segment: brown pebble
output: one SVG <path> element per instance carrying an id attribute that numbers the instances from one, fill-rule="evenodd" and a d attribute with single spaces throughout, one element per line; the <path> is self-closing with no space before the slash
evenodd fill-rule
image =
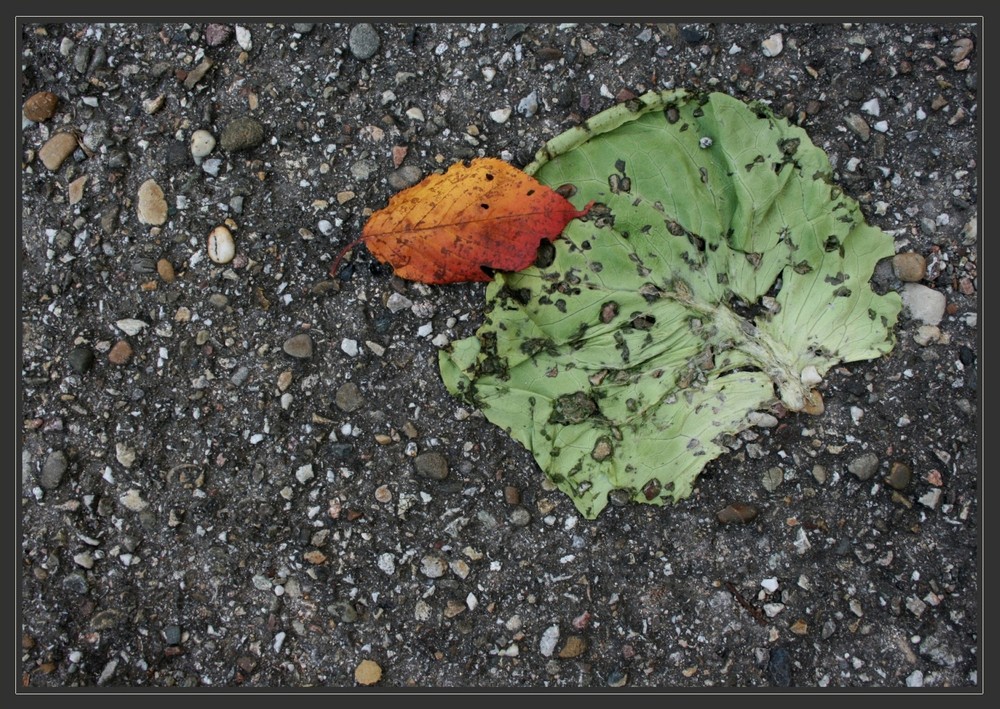
<path id="1" fill-rule="evenodd" d="M 167 258 L 160 258 L 157 262 L 156 266 L 158 274 L 163 281 L 167 283 L 172 283 L 175 279 L 175 272 L 172 264 Z"/>
<path id="2" fill-rule="evenodd" d="M 68 199 L 70 205 L 74 205 L 80 202 L 83 197 L 85 184 L 89 178 L 85 175 L 84 175 L 71 182 L 68 187 Z"/>
<path id="3" fill-rule="evenodd" d="M 504 499 L 509 504 L 515 505 L 520 504 L 520 490 L 515 486 L 509 485 L 504 487 Z"/>
<path id="4" fill-rule="evenodd" d="M 716 515 L 719 522 L 723 524 L 748 523 L 754 520 L 758 515 L 758 509 L 753 505 L 746 503 L 733 503 L 718 511 Z"/>
<path id="5" fill-rule="evenodd" d="M 808 625 L 803 619 L 797 619 L 790 627 L 791 632 L 797 635 L 806 635 L 808 632 Z"/>
<path id="6" fill-rule="evenodd" d="M 961 62 L 966 59 L 973 47 L 973 41 L 969 38 L 960 38 L 954 42 L 951 58 L 952 62 L 957 63 Z"/>
<path id="7" fill-rule="evenodd" d="M 38 157 L 49 170 L 54 171 L 58 170 L 66 158 L 72 154 L 77 146 L 77 140 L 76 136 L 70 133 L 62 132 L 51 137 L 38 151 Z"/>
<path id="8" fill-rule="evenodd" d="M 312 565 L 319 565 L 325 562 L 327 558 L 325 554 L 318 550 L 311 550 L 304 553 L 303 558 Z"/>
<path id="9" fill-rule="evenodd" d="M 363 685 L 372 685 L 377 683 L 382 677 L 382 669 L 378 663 L 367 659 L 360 662 L 355 670 L 354 676 L 357 683 Z"/>
<path id="10" fill-rule="evenodd" d="M 563 659 L 568 659 L 577 657 L 587 650 L 588 644 L 584 637 L 576 635 L 571 635 L 566 638 L 566 641 L 561 650 L 559 651 L 558 656 Z"/>
<path id="11" fill-rule="evenodd" d="M 802 410 L 805 413 L 816 416 L 821 415 L 825 409 L 825 407 L 822 396 L 818 390 L 811 390 L 805 398 L 804 404 Z"/>
<path id="12" fill-rule="evenodd" d="M 933 111 L 938 111 L 949 103 L 941 94 L 937 94 L 934 98 L 931 103 L 931 107 Z"/>
<path id="13" fill-rule="evenodd" d="M 893 258 L 892 264 L 895 275 L 902 281 L 907 282 L 918 282 L 924 278 L 927 272 L 926 259 L 920 254 L 912 251 L 903 253 L 896 254 Z"/>
<path id="14" fill-rule="evenodd" d="M 166 222 L 168 209 L 163 190 L 154 179 L 147 179 L 139 188 L 137 194 L 137 215 L 141 224 L 161 225 Z"/>
<path id="15" fill-rule="evenodd" d="M 976 291 L 973 281 L 969 277 L 964 277 L 959 280 L 959 289 L 962 294 L 969 296 L 974 295 Z"/>
<path id="16" fill-rule="evenodd" d="M 394 168 L 398 168 L 401 165 L 407 154 L 408 150 L 408 146 L 401 146 L 397 145 L 392 148 L 392 159 Z"/>
<path id="17" fill-rule="evenodd" d="M 58 104 L 58 97 L 53 93 L 46 91 L 41 91 L 33 95 L 26 100 L 23 107 L 23 113 L 25 117 L 34 122 L 42 122 L 48 120 L 54 113 Z"/>
<path id="18" fill-rule="evenodd" d="M 390 488 L 386 485 L 382 485 L 376 489 L 375 493 L 375 497 L 378 502 L 385 503 L 391 501 L 392 495 Z"/>
<path id="19" fill-rule="evenodd" d="M 892 463 L 889 474 L 885 481 L 888 485 L 896 490 L 903 490 L 909 485 L 912 478 L 912 472 L 909 466 L 905 463 L 897 461 Z"/>
<path id="20" fill-rule="evenodd" d="M 115 364 L 124 364 L 130 359 L 134 351 L 127 341 L 123 340 L 118 340 L 109 352 L 108 357 L 109 361 Z"/>

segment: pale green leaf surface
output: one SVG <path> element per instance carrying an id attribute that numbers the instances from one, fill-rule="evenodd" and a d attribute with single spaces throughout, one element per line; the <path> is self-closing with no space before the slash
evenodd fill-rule
<path id="1" fill-rule="evenodd" d="M 831 183 L 828 159 L 799 128 L 722 94 L 699 96 L 669 90 L 614 107 L 550 141 L 526 170 L 549 186 L 573 185 L 575 206 L 598 203 L 586 218 L 571 221 L 556 243 L 553 263 L 498 277 L 487 287 L 486 320 L 475 336 L 452 344 L 438 360 L 448 390 L 480 408 L 486 417 L 528 448 L 544 471 L 589 519 L 597 516 L 612 496 L 656 504 L 687 497 L 705 464 L 722 453 L 718 436 L 747 428 L 747 414 L 780 398 L 788 409 L 801 410 L 810 390 L 800 382 L 803 369 L 811 364 L 821 376 L 837 363 L 877 357 L 891 350 L 900 301 L 896 293 L 877 295 L 868 283 L 877 261 L 894 253 L 891 237 L 865 224 L 856 203 Z"/>

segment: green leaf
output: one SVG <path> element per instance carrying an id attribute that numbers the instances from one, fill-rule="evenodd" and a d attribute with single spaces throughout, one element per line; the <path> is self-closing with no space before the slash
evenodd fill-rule
<path id="1" fill-rule="evenodd" d="M 836 363 L 875 358 L 891 350 L 901 301 L 896 293 L 874 294 L 868 282 L 878 261 L 893 254 L 892 238 L 865 223 L 857 204 L 832 183 L 828 158 L 801 129 L 775 117 L 765 105 L 748 105 L 722 94 L 697 95 L 678 90 L 649 94 L 606 111 L 548 142 L 525 171 L 551 187 L 567 186 L 576 207 L 597 202 L 588 215 L 567 225 L 550 264 L 499 276 L 487 288 L 485 322 L 475 335 L 439 352 L 439 365 L 446 386 L 527 447 L 550 479 L 572 498 L 582 515 L 593 520 L 612 497 L 656 504 L 688 497 L 700 470 L 724 451 L 718 440 L 749 427 L 748 414 L 781 400 L 790 411 L 807 410 L 816 399 L 811 387 Z"/>

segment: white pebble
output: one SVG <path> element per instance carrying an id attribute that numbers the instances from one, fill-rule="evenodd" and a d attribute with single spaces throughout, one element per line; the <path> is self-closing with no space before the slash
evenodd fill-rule
<path id="1" fill-rule="evenodd" d="M 387 552 L 379 555 L 377 562 L 378 567 L 385 573 L 391 576 L 395 571 L 395 559 L 392 553 Z"/>
<path id="2" fill-rule="evenodd" d="M 417 121 L 424 121 L 425 119 L 424 115 L 421 109 L 417 107 L 412 107 L 406 111 L 406 115 L 410 118 Z"/>
<path id="3" fill-rule="evenodd" d="M 282 646 L 284 642 L 286 635 L 285 631 L 279 631 L 275 636 L 273 644 L 273 648 L 275 652 L 280 652 Z"/>
<path id="4" fill-rule="evenodd" d="M 769 593 L 774 593 L 779 587 L 779 583 L 777 577 L 769 577 L 771 578 L 766 578 L 761 581 L 761 585 L 763 589 Z"/>
<path id="5" fill-rule="evenodd" d="M 470 592 L 466 599 L 466 604 L 469 609 L 474 611 L 478 604 L 478 600 L 476 596 Z"/>
<path id="6" fill-rule="evenodd" d="M 117 327 L 130 336 L 135 336 L 142 330 L 148 327 L 148 323 L 137 319 L 127 318 L 116 321 Z"/>
<path id="7" fill-rule="evenodd" d="M 506 123 L 512 112 L 511 107 L 504 107 L 506 108 L 497 109 L 490 112 L 490 118 L 495 122 L 499 124 Z"/>
<path id="8" fill-rule="evenodd" d="M 540 641 L 539 648 L 542 655 L 549 658 L 555 650 L 560 635 L 558 625 L 552 625 L 545 630 Z"/>
<path id="9" fill-rule="evenodd" d="M 196 162 L 210 154 L 216 145 L 216 140 L 210 132 L 202 129 L 192 133 L 190 143 L 190 151 Z"/>
<path id="10" fill-rule="evenodd" d="M 320 231 L 323 235 L 330 235 L 334 229 L 333 225 L 329 220 L 323 219 L 318 222 L 318 227 Z"/>
<path id="11" fill-rule="evenodd" d="M 763 53 L 766 57 L 774 57 L 780 54 L 783 48 L 783 37 L 781 33 L 776 33 L 761 42 Z"/>
<path id="12" fill-rule="evenodd" d="M 491 66 L 487 66 L 482 68 L 481 72 L 486 82 L 489 83 L 494 78 L 496 74 L 496 70 Z"/>
<path id="13" fill-rule="evenodd" d="M 252 42 L 250 30 L 240 25 L 236 25 L 235 31 L 237 42 L 244 51 L 250 51 L 252 48 Z"/>
<path id="14" fill-rule="evenodd" d="M 814 365 L 805 366 L 800 374 L 800 381 L 806 386 L 814 386 L 822 381 L 822 377 Z"/>
<path id="15" fill-rule="evenodd" d="M 218 264 L 225 264 L 231 262 L 235 255 L 235 243 L 231 232 L 226 226 L 220 225 L 212 230 L 209 235 L 207 244 L 208 254 L 211 260 Z"/>
<path id="16" fill-rule="evenodd" d="M 358 343 L 355 339 L 343 338 L 341 345 L 341 350 L 348 355 L 353 357 L 357 355 L 359 351 Z"/>
<path id="17" fill-rule="evenodd" d="M 314 474 L 312 464 L 307 464 L 298 468 L 295 474 L 298 481 L 303 484 L 314 477 Z"/>
<path id="18" fill-rule="evenodd" d="M 880 106 L 878 98 L 874 98 L 868 101 L 867 101 L 861 105 L 861 110 L 870 115 L 878 117 L 880 114 Z"/>
<path id="19" fill-rule="evenodd" d="M 773 618 L 783 611 L 785 607 L 785 605 L 781 603 L 768 603 L 763 605 L 763 609 L 765 613 L 769 618 Z"/>
<path id="20" fill-rule="evenodd" d="M 432 323 L 426 323 L 420 326 L 417 331 L 417 335 L 420 337 L 425 337 L 430 335 L 433 331 L 433 327 Z"/>

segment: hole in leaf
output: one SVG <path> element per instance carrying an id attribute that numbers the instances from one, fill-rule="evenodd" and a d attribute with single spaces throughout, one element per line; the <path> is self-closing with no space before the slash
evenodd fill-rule
<path id="1" fill-rule="evenodd" d="M 481 203 L 480 206 L 482 209 L 487 210 L 489 209 L 489 205 L 486 203 Z"/>
<path id="2" fill-rule="evenodd" d="M 494 180 L 494 175 L 490 173 L 486 173 L 485 178 L 487 181 L 491 181 Z"/>
<path id="3" fill-rule="evenodd" d="M 547 239 L 542 239 L 539 244 L 534 263 L 535 266 L 542 269 L 549 267 L 554 261 L 556 254 L 554 245 Z"/>

